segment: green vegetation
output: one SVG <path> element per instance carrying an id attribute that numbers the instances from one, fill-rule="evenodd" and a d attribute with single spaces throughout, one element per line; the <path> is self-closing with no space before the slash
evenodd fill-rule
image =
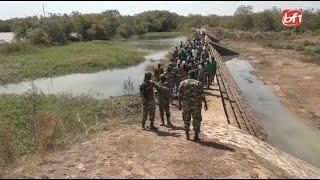
<path id="1" fill-rule="evenodd" d="M 134 96 L 125 96 L 107 100 L 97 100 L 85 95 L 78 97 L 73 97 L 67 94 L 55 95 L 44 95 L 35 88 L 32 88 L 28 93 L 21 95 L 0 95 L 0 166 L 8 164 L 23 155 L 38 153 L 43 153 L 57 149 L 63 149 L 76 142 L 82 140 L 96 132 L 104 130 L 108 130 L 114 128 L 119 124 L 136 123 L 141 110 L 139 98 Z"/>
<path id="2" fill-rule="evenodd" d="M 267 42 L 264 42 L 264 45 L 270 47 L 277 49 L 291 49 L 299 51 L 306 54 L 311 55 L 318 57 L 320 57 L 320 45 L 311 43 L 309 41 L 299 42 L 281 41 L 271 41 Z"/>
<path id="3" fill-rule="evenodd" d="M 179 17 L 176 13 L 171 13 L 167 11 L 147 11 L 134 16 L 123 16 L 116 10 L 107 10 L 101 13 L 83 14 L 77 12 L 73 12 L 69 15 L 65 14 L 51 14 L 47 17 L 37 16 L 13 19 L 9 21 L 0 21 L 0 31 L 6 31 L 9 27 L 14 34 L 16 39 L 29 41 L 33 44 L 42 44 L 63 45 L 68 43 L 68 41 L 79 41 L 102 40 L 108 40 L 120 36 L 124 38 L 128 38 L 135 34 L 140 35 L 149 32 L 160 32 L 171 31 L 177 29 Z"/>
<path id="4" fill-rule="evenodd" d="M 119 41 L 97 41 L 83 42 L 74 42 L 67 46 L 60 46 L 42 47 L 35 46 L 25 43 L 14 43 L 10 44 L 8 43 L 0 45 L 0 52 L 7 52 L 0 54 L 0 83 L 17 82 L 26 79 L 33 79 L 41 77 L 49 77 L 73 73 L 96 72 L 101 70 L 124 67 L 136 64 L 144 60 L 142 52 L 139 51 L 133 46 L 128 43 Z"/>
<path id="5" fill-rule="evenodd" d="M 248 6 L 240 5 L 232 16 L 222 16 L 212 15 L 204 16 L 197 14 L 191 14 L 187 16 L 183 16 L 167 11 L 161 11 L 157 10 L 144 12 L 131 16 L 123 16 L 116 10 L 107 10 L 101 13 L 83 14 L 76 12 L 69 14 L 50 14 L 46 17 L 40 16 L 21 18 L 17 18 L 4 21 L 0 21 L 0 31 L 5 32 L 9 30 L 13 31 L 17 39 L 22 39 L 45 44 L 49 42 L 50 44 L 59 45 L 65 44 L 69 41 L 74 41 L 107 40 L 119 36 L 126 38 L 136 35 L 142 35 L 149 32 L 160 32 L 187 31 L 191 28 L 207 25 L 211 27 L 218 27 L 230 30 L 238 30 L 254 32 L 258 31 L 267 32 L 277 32 L 286 31 L 298 33 L 302 33 L 310 31 L 316 35 L 320 33 L 320 9 L 303 9 L 303 26 L 295 27 L 286 27 L 281 24 L 281 9 L 274 7 L 255 14 L 252 6 Z M 43 35 L 43 39 L 36 37 L 38 35 Z"/>
<path id="6" fill-rule="evenodd" d="M 0 43 L 0 56 L 3 55 L 8 55 L 16 53 L 22 54 L 29 53 L 33 52 L 36 48 L 36 46 L 32 46 L 31 44 L 23 42 L 14 42 L 10 43 L 4 42 L 5 43 Z"/>

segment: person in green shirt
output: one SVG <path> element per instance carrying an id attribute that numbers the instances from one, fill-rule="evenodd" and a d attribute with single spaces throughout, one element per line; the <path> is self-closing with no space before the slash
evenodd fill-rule
<path id="1" fill-rule="evenodd" d="M 216 61 L 211 59 L 210 57 L 206 59 L 205 64 L 206 80 L 207 87 L 209 90 L 210 84 L 211 86 L 214 81 L 214 77 L 216 73 Z"/>
<path id="2" fill-rule="evenodd" d="M 181 48 L 180 53 L 179 51 L 179 56 L 182 60 L 186 60 L 187 56 L 187 52 L 185 48 Z"/>

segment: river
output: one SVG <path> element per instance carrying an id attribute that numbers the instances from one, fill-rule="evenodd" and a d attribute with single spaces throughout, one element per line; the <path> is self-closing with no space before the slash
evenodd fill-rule
<path id="1" fill-rule="evenodd" d="M 236 58 L 226 61 L 227 66 L 238 85 L 246 101 L 251 107 L 256 118 L 261 122 L 269 137 L 273 145 L 292 155 L 304 160 L 320 168 L 320 145 L 319 140 L 320 136 L 320 132 L 316 131 L 303 123 L 304 122 L 291 113 L 281 102 L 278 96 L 275 95 L 271 87 L 265 84 L 250 72 L 254 71 L 254 69 L 250 63 L 246 60 Z"/>
<path id="2" fill-rule="evenodd" d="M 0 44 L 2 41 L 7 42 L 11 42 L 11 41 L 13 38 L 13 33 L 11 32 L 0 32 Z"/>
<path id="3" fill-rule="evenodd" d="M 122 69 L 107 70 L 95 73 L 91 73 L 71 74 L 69 75 L 51 78 L 43 78 L 32 81 L 28 81 L 12 84 L 8 84 L 4 86 L 0 86 L 0 93 L 11 94 L 9 93 L 20 94 L 26 92 L 31 88 L 31 84 L 33 84 L 45 94 L 51 94 L 68 93 L 76 96 L 84 94 L 92 96 L 98 99 L 103 99 L 125 94 L 122 90 L 124 81 L 129 79 L 133 82 L 135 93 L 138 89 L 138 85 L 142 82 L 144 76 L 145 68 L 154 60 L 164 59 L 167 53 L 182 41 L 186 41 L 186 37 L 182 36 L 182 37 L 155 40 L 146 40 L 128 41 L 141 51 L 144 51 L 148 53 L 144 56 L 145 61 L 137 65 Z"/>

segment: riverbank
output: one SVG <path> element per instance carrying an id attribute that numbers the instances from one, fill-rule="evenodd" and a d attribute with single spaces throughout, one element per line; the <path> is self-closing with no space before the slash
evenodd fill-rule
<path id="1" fill-rule="evenodd" d="M 234 50 L 240 52 L 240 59 L 248 60 L 255 68 L 255 73 L 262 81 L 271 86 L 276 94 L 280 97 L 282 102 L 289 110 L 302 119 L 304 123 L 316 129 L 320 122 L 320 83 L 316 77 L 320 77 L 319 60 L 314 56 L 306 54 L 300 51 L 285 49 L 276 49 L 272 47 L 265 46 L 262 42 L 239 40 L 222 40 L 221 44 Z M 314 40 L 309 39 L 312 43 Z"/>
<path id="2" fill-rule="evenodd" d="M 191 33 L 187 32 L 150 32 L 145 34 L 144 34 L 134 37 L 133 36 L 133 40 L 135 38 L 142 40 L 158 39 L 167 38 L 172 38 L 180 36 L 186 36 Z"/>
<path id="3" fill-rule="evenodd" d="M 143 53 L 129 43 L 118 41 L 90 41 L 86 42 L 75 42 L 65 46 L 38 47 L 34 47 L 27 52 L 6 54 L 0 54 L 0 84 L 4 84 L 17 82 L 25 80 L 32 80 L 38 78 L 59 76 L 74 73 L 80 73 L 97 72 L 103 70 L 130 66 L 144 61 Z"/>

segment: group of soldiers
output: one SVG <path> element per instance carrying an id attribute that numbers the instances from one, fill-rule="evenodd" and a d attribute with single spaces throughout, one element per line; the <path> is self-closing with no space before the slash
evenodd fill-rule
<path id="1" fill-rule="evenodd" d="M 172 106 L 176 96 L 179 102 L 179 109 L 182 110 L 182 116 L 184 123 L 184 129 L 186 133 L 186 139 L 190 140 L 189 136 L 191 116 L 193 120 L 193 128 L 195 132 L 194 140 L 199 141 L 199 135 L 202 118 L 201 111 L 203 102 L 204 104 L 204 110 L 208 109 L 204 91 L 204 87 L 209 88 L 213 84 L 216 71 L 216 61 L 210 57 L 208 44 L 205 40 L 205 36 L 204 32 L 196 32 L 192 40 L 188 39 L 184 45 L 181 41 L 179 48 L 175 47 L 170 62 L 164 70 L 159 63 L 158 66 L 154 71 L 154 77 L 155 81 L 152 80 L 152 74 L 150 71 L 145 73 L 144 81 L 140 85 L 140 94 L 142 101 L 143 109 L 142 128 L 145 129 L 145 123 L 149 114 L 150 126 L 150 130 L 155 130 L 159 129 L 154 126 L 155 111 L 156 107 L 155 94 L 159 108 L 161 121 L 161 126 L 165 126 L 164 119 L 164 113 L 166 116 L 168 128 L 173 126 L 170 120 L 170 103 Z"/>

